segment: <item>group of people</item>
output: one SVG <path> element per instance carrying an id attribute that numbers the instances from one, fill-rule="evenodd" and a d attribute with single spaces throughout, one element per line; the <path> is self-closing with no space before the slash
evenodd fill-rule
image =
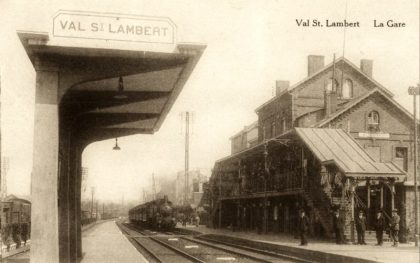
<path id="1" fill-rule="evenodd" d="M 198 227 L 200 223 L 200 218 L 198 214 L 194 214 L 196 215 L 191 215 L 189 218 L 189 223 L 192 225 L 196 225 L 194 226 Z M 186 227 L 188 220 L 188 216 L 182 214 L 181 218 L 182 226 Z"/>
<path id="2" fill-rule="evenodd" d="M 26 246 L 26 243 L 29 237 L 29 232 L 30 232 L 28 223 L 14 223 L 12 224 L 4 225 L 1 230 L 1 235 L 2 241 L 6 246 L 7 251 L 9 251 L 12 243 L 16 243 L 16 249 L 20 248 L 22 241 L 24 244 L 22 245 Z"/>
<path id="3" fill-rule="evenodd" d="M 344 233 L 345 223 L 344 218 L 340 215 L 339 210 L 335 210 L 333 218 L 333 226 L 335 234 L 337 244 L 346 244 Z M 309 228 L 309 218 L 305 215 L 305 211 L 301 208 L 300 215 L 298 221 L 298 229 L 300 236 L 301 243 L 299 244 L 304 246 L 308 244 L 307 236 Z M 365 239 L 366 223 L 366 218 L 363 212 L 364 211 L 360 211 L 358 216 L 355 219 L 355 223 L 357 234 L 357 244 L 366 245 Z M 383 245 L 383 233 L 386 228 L 386 221 L 383 215 L 382 211 L 378 211 L 375 220 L 375 225 L 377 244 L 375 244 L 380 246 Z M 393 246 L 398 246 L 399 240 L 398 236 L 399 232 L 399 226 L 400 218 L 396 209 L 393 209 L 392 213 L 392 217 L 389 224 L 390 228 L 390 234 L 393 241 Z"/>

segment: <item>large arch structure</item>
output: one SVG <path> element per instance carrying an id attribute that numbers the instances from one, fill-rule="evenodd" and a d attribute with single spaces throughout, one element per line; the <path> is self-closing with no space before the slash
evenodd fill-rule
<path id="1" fill-rule="evenodd" d="M 151 134 L 158 130 L 205 49 L 205 45 L 191 44 L 178 44 L 172 53 L 59 46 L 49 44 L 48 33 L 18 32 L 21 41 L 36 71 L 34 154 L 31 188 L 32 198 L 31 262 L 78 262 L 82 255 L 81 244 L 81 209 L 80 205 L 81 189 L 81 155 L 84 148 L 92 142 L 135 134 Z"/>

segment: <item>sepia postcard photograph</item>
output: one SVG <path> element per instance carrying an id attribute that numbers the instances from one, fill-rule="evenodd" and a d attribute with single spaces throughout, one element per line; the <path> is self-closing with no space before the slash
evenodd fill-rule
<path id="1" fill-rule="evenodd" d="M 186 262 L 355 263 L 419 263 L 420 186 L 419 174 L 420 90 L 420 2 L 416 0 L 377 0 L 150 0 L 0 0 L 0 263 L 182 263 Z"/>

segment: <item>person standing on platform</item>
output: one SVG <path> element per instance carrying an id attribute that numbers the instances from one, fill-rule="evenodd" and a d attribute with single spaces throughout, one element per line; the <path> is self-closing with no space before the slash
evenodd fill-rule
<path id="1" fill-rule="evenodd" d="M 362 245 L 366 245 L 365 240 L 366 223 L 366 219 L 364 216 L 363 211 L 359 211 L 359 215 L 357 219 L 356 220 L 356 228 L 357 232 L 358 244 Z"/>
<path id="2" fill-rule="evenodd" d="M 341 215 L 340 216 L 339 210 L 336 210 L 334 214 L 333 220 L 333 224 L 335 232 L 336 240 L 336 244 L 343 244 L 345 243 L 344 238 L 344 220 Z"/>
<path id="3" fill-rule="evenodd" d="M 196 227 L 198 227 L 200 223 L 200 218 L 197 212 L 195 219 Z"/>
<path id="4" fill-rule="evenodd" d="M 186 227 L 186 223 L 187 221 L 186 216 L 183 212 L 182 216 L 181 221 L 182 219 L 182 226 L 185 227 Z"/>
<path id="5" fill-rule="evenodd" d="M 391 225 L 390 223 L 391 231 L 391 235 L 393 242 L 393 246 L 397 247 L 399 242 L 399 235 L 398 237 L 399 229 L 400 216 L 396 213 L 399 212 L 395 209 L 393 209 L 392 212 Z"/>
<path id="6" fill-rule="evenodd" d="M 307 234 L 309 227 L 309 223 L 308 219 L 305 214 L 305 211 L 302 209 L 300 209 L 300 214 L 298 222 L 298 229 L 300 236 L 301 241 L 300 245 L 302 246 L 306 246 L 308 243 L 307 238 Z"/>
<path id="7" fill-rule="evenodd" d="M 382 211 L 378 211 L 377 214 L 375 226 L 377 242 L 377 245 L 381 246 L 383 243 L 383 231 L 385 227 L 385 219 L 382 214 Z"/>
<path id="8" fill-rule="evenodd" d="M 22 232 L 21 234 L 22 240 L 24 242 L 24 246 L 26 246 L 26 243 L 28 239 L 28 223 L 22 223 L 22 228 L 21 226 Z"/>

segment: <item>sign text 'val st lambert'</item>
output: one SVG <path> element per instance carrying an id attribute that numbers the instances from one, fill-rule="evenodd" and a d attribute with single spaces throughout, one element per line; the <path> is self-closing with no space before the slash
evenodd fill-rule
<path id="1" fill-rule="evenodd" d="M 114 14 L 88 13 L 77 13 L 61 11 L 56 14 L 53 20 L 53 36 L 58 37 L 97 39 L 123 41 L 168 44 L 174 44 L 175 40 L 176 28 L 175 24 L 168 18 L 160 17 L 152 17 Z"/>

